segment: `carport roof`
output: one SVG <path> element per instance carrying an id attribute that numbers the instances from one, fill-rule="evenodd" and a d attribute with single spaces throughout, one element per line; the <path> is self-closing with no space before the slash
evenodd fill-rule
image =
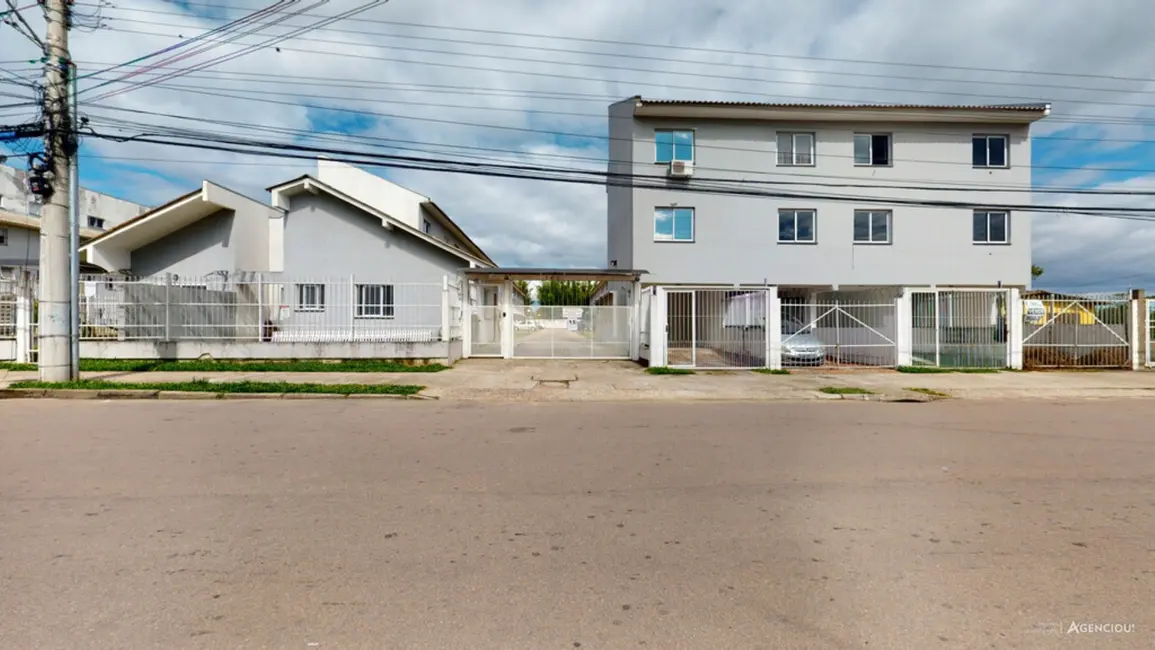
<path id="1" fill-rule="evenodd" d="M 464 274 L 468 277 L 476 279 L 492 279 L 499 280 L 524 279 L 551 280 L 636 280 L 648 271 L 611 268 L 607 269 L 572 268 L 475 268 L 463 269 Z"/>

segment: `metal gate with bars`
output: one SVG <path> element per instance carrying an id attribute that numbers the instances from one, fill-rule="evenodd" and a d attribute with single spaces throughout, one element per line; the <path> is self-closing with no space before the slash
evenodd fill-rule
<path id="1" fill-rule="evenodd" d="M 1131 350 L 1131 297 L 1127 294 L 1100 294 L 1080 296 L 1037 293 L 1024 295 L 1023 304 L 1024 323 L 1023 332 L 1023 365 L 1025 369 L 1046 368 L 1130 368 L 1132 363 Z"/>
<path id="2" fill-rule="evenodd" d="M 956 368 L 1005 368 L 1010 366 L 1008 307 L 1009 291 L 1000 289 L 961 289 L 953 290 L 922 289 L 911 291 L 911 365 Z"/>
<path id="3" fill-rule="evenodd" d="M 1148 367 L 1155 367 L 1155 352 L 1152 348 L 1155 343 L 1155 298 L 1149 298 L 1145 300 L 1145 315 L 1146 325 L 1144 329 L 1147 337 L 1146 342 L 1146 361 L 1145 365 Z"/>
<path id="4" fill-rule="evenodd" d="M 898 363 L 898 302 L 894 290 L 828 292 L 800 297 L 783 296 L 781 310 L 781 353 L 783 366 L 892 367 Z"/>
<path id="5" fill-rule="evenodd" d="M 767 321 L 769 305 L 769 289 L 672 289 L 666 291 L 666 365 L 673 367 L 694 368 L 727 368 L 736 369 L 765 367 L 768 359 Z"/>

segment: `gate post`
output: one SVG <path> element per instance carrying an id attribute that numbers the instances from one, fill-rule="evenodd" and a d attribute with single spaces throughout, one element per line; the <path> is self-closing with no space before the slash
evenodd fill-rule
<path id="1" fill-rule="evenodd" d="M 896 365 L 900 367 L 913 365 L 913 349 L 912 342 L 913 336 L 912 289 L 904 287 L 901 296 L 896 299 Z"/>
<path id="2" fill-rule="evenodd" d="M 17 274 L 14 311 L 15 311 L 15 363 L 30 363 L 33 333 L 33 309 L 31 296 L 35 294 L 32 279 L 33 275 L 24 269 L 18 269 Z"/>
<path id="3" fill-rule="evenodd" d="M 773 370 L 782 370 L 782 309 L 777 285 L 767 289 L 766 304 L 767 312 L 765 320 L 766 326 L 765 342 L 766 346 L 766 366 Z"/>
<path id="4" fill-rule="evenodd" d="M 461 325 L 462 341 L 462 357 L 467 359 L 471 357 L 472 348 L 473 320 L 472 281 L 465 276 L 463 274 L 459 280 L 461 289 L 460 294 L 462 321 Z"/>
<path id="5" fill-rule="evenodd" d="M 1013 288 L 1008 291 L 1007 302 L 1007 312 L 1008 342 L 1008 367 L 1014 370 L 1022 370 L 1024 363 L 1023 355 L 1024 335 L 1024 312 L 1020 289 Z"/>
<path id="6" fill-rule="evenodd" d="M 630 289 L 630 308 L 628 322 L 628 326 L 630 334 L 630 358 L 635 361 L 640 360 L 641 334 L 641 327 L 642 319 L 641 314 L 642 292 L 640 279 L 635 278 Z M 617 322 L 619 307 L 615 305 L 611 307 L 615 322 L 615 336 L 617 331 Z"/>
<path id="7" fill-rule="evenodd" d="M 668 365 L 667 352 L 668 330 L 667 293 L 664 287 L 654 287 L 654 292 L 651 304 L 651 349 L 650 366 L 664 367 Z"/>
<path id="8" fill-rule="evenodd" d="M 1132 324 L 1131 345 L 1132 349 L 1133 369 L 1138 370 L 1145 364 L 1146 360 L 1151 359 L 1150 344 L 1150 331 L 1151 325 L 1148 305 L 1144 289 L 1132 290 Z"/>
<path id="9" fill-rule="evenodd" d="M 500 298 L 502 313 L 501 324 L 501 341 L 502 357 L 508 359 L 513 358 L 514 346 L 514 339 L 512 326 L 513 322 L 512 312 L 513 306 L 513 281 L 508 279 L 503 282 L 501 289 L 501 298 Z"/>

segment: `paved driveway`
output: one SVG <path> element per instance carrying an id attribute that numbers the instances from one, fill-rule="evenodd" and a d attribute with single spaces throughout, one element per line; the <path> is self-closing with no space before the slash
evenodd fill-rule
<path id="1" fill-rule="evenodd" d="M 1155 447 L 1151 401 L 1056 403 L 949 402 L 917 405 L 848 403 L 696 404 L 277 402 L 0 402 L 0 648 L 527 648 L 765 648 L 1147 648 L 1154 647 Z M 1082 634 L 1067 634 L 1070 624 L 1116 626 Z"/>
<path id="2" fill-rule="evenodd" d="M 587 332 L 581 333 L 561 328 L 547 328 L 542 330 L 515 332 L 514 356 L 525 358 L 541 357 L 546 358 L 589 358 L 628 357 L 630 352 L 628 338 L 620 341 L 606 340 L 610 333 Z"/>

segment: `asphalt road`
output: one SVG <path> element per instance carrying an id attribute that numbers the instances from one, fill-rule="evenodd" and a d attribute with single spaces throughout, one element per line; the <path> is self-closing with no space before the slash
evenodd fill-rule
<path id="1" fill-rule="evenodd" d="M 678 648 L 1155 648 L 1155 402 L 869 404 L 500 404 L 356 401 L 148 402 L 60 402 L 0 401 L 0 648 L 499 648 L 503 649 Z"/>

